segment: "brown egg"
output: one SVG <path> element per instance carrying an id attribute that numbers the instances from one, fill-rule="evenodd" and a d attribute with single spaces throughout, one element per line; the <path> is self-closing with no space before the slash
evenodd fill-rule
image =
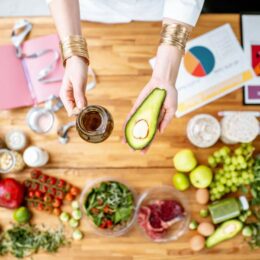
<path id="1" fill-rule="evenodd" d="M 208 236 L 209 236 L 214 232 L 215 228 L 213 224 L 211 223 L 203 222 L 199 224 L 198 229 L 197 229 L 200 234 L 207 237 Z"/>
<path id="2" fill-rule="evenodd" d="M 209 199 L 209 193 L 208 189 L 198 189 L 196 192 L 196 201 L 200 204 L 204 205 L 208 203 Z"/>
<path id="3" fill-rule="evenodd" d="M 193 236 L 190 240 L 190 246 L 193 252 L 194 251 L 198 251 L 202 250 L 205 246 L 205 238 L 203 236 L 199 235 L 197 235 Z"/>

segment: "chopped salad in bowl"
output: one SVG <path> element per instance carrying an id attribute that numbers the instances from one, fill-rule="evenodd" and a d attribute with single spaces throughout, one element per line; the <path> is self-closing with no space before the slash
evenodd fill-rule
<path id="1" fill-rule="evenodd" d="M 98 179 L 86 186 L 81 195 L 81 206 L 83 211 L 86 215 L 92 228 L 99 234 L 109 236 L 119 236 L 124 234 L 130 229 L 134 222 L 136 217 L 136 199 L 134 194 L 132 190 L 125 184 L 120 181 L 111 179 Z"/>

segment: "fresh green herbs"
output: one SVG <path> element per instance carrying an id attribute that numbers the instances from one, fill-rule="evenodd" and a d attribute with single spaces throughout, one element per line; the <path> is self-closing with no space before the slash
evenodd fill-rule
<path id="1" fill-rule="evenodd" d="M 85 204 L 85 208 L 87 215 L 91 217 L 95 225 L 103 229 L 112 229 L 118 225 L 124 225 L 131 217 L 133 213 L 134 205 L 134 198 L 132 192 L 124 184 L 114 181 L 110 181 L 106 182 L 102 182 L 98 187 L 94 187 L 88 194 L 86 198 Z"/>
<path id="2" fill-rule="evenodd" d="M 247 239 L 248 243 L 252 249 L 255 249 L 260 248 L 260 223 L 259 221 L 255 223 L 251 223 L 246 226 L 248 229 L 249 230 L 251 231 L 250 234 L 249 238 Z M 245 234 L 244 235 L 245 237 Z"/>
<path id="3" fill-rule="evenodd" d="M 18 258 L 23 258 L 31 255 L 41 249 L 49 253 L 53 253 L 57 251 L 63 245 L 67 244 L 65 237 L 62 230 L 56 230 L 52 232 L 48 230 L 41 230 L 35 226 L 27 225 L 20 226 L 18 225 L 7 230 L 0 235 L 0 256 L 3 256 L 9 253 Z"/>

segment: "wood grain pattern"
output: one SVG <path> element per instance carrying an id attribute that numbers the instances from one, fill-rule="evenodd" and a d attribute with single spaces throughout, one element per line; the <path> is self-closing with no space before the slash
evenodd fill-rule
<path id="1" fill-rule="evenodd" d="M 108 25 L 82 22 L 84 36 L 88 37 L 91 64 L 98 76 L 98 87 L 88 93 L 88 103 L 93 104 L 99 104 L 107 107 L 114 117 L 115 127 L 111 137 L 105 142 L 101 144 L 89 144 L 82 141 L 74 129 L 70 131 L 70 143 L 64 146 L 58 143 L 55 128 L 52 133 L 43 136 L 34 134 L 26 127 L 25 118 L 28 108 L 0 112 L 0 135 L 13 128 L 21 128 L 30 135 L 31 143 L 47 149 L 51 156 L 51 161 L 45 168 L 46 173 L 64 178 L 81 187 L 90 179 L 103 176 L 110 176 L 122 179 L 128 182 L 139 194 L 147 188 L 164 184 L 171 184 L 172 172 L 172 158 L 178 149 L 186 147 L 193 149 L 201 163 L 205 163 L 208 154 L 222 145 L 220 142 L 212 148 L 206 149 L 197 149 L 190 144 L 185 135 L 187 121 L 194 115 L 198 113 L 209 113 L 216 116 L 219 109 L 234 110 L 260 110 L 257 106 L 242 107 L 242 91 L 238 90 L 180 119 L 174 119 L 164 134 L 157 137 L 148 154 L 144 156 L 137 152 L 131 152 L 127 146 L 121 143 L 122 135 L 122 125 L 139 92 L 149 79 L 152 72 L 147 60 L 155 55 L 159 37 L 160 23 L 151 22 L 147 23 L 137 22 L 126 24 Z M 56 259 L 57 257 L 63 260 L 81 260 L 86 259 L 101 260 L 105 259 L 140 260 L 166 260 L 175 259 L 190 260 L 211 259 L 236 260 L 243 259 L 260 260 L 259 251 L 251 251 L 243 240 L 241 236 L 210 250 L 204 250 L 199 253 L 193 253 L 189 248 L 189 239 L 194 233 L 190 232 L 176 242 L 165 244 L 152 244 L 144 238 L 136 227 L 123 237 L 117 238 L 101 238 L 92 233 L 87 226 L 84 219 L 82 227 L 85 232 L 86 238 L 79 242 L 73 242 L 70 248 L 61 249 L 57 255 L 52 256 L 40 253 L 33 258 L 37 260 Z M 193 38 L 225 23 L 230 23 L 239 40 L 239 15 L 202 15 L 196 28 L 193 33 Z M 56 32 L 50 18 L 27 18 L 34 23 L 34 28 L 30 37 L 35 37 Z M 0 44 L 10 43 L 10 32 L 13 25 L 19 18 L 0 18 Z M 36 212 L 34 220 L 36 224 L 44 222 L 50 226 L 58 224 L 58 219 L 45 213 L 40 214 Z M 199 220 L 198 213 L 201 208 L 194 202 L 194 189 L 187 192 L 193 216 Z M 10 210 L 0 209 L 0 222 L 2 227 L 10 222 L 12 214 Z M 57 126 L 73 120 L 75 118 L 68 118 L 64 110 L 58 113 L 56 117 Z M 28 170 L 23 173 L 16 174 L 16 178 L 23 179 L 28 175 Z M 255 141 L 255 145 L 260 151 L 260 142 L 259 138 Z M 6 257 L 7 260 L 13 257 Z"/>

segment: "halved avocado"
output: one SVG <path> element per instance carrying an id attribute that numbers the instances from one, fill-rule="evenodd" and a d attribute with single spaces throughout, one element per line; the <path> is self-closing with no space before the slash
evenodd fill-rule
<path id="1" fill-rule="evenodd" d="M 154 137 L 157 130 L 158 122 L 162 106 L 164 102 L 166 95 L 166 90 L 158 88 L 155 88 L 147 97 L 137 109 L 128 121 L 125 128 L 125 134 L 126 140 L 130 147 L 136 150 L 142 150 L 150 144 Z"/>
<path id="2" fill-rule="evenodd" d="M 241 230 L 243 226 L 242 222 L 234 219 L 235 220 L 230 220 L 225 222 L 218 227 L 212 235 L 207 238 L 206 243 L 206 247 L 209 248 L 210 248 L 218 244 L 223 241 L 230 239 L 237 235 Z"/>

